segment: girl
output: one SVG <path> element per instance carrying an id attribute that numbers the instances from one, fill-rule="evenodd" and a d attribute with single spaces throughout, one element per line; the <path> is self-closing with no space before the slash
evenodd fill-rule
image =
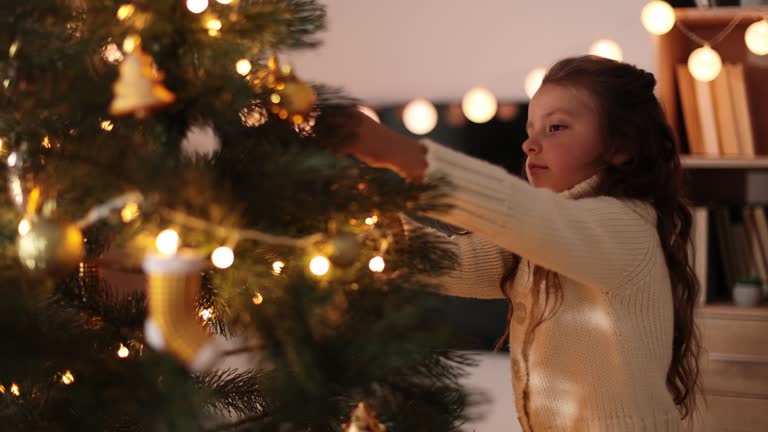
<path id="1" fill-rule="evenodd" d="M 529 137 L 523 144 L 528 184 L 500 168 L 425 140 L 416 143 L 360 115 L 356 136 L 345 150 L 373 166 L 391 168 L 407 179 L 419 181 L 439 172 L 452 180 L 451 212 L 428 215 L 468 229 L 473 235 L 453 237 L 461 265 L 442 281 L 448 294 L 484 298 L 506 297 L 509 303 L 508 327 L 513 382 L 519 421 L 524 431 L 676 431 L 684 428 L 681 420 L 692 415 L 699 386 L 698 373 L 699 338 L 694 322 L 694 307 L 698 294 L 698 283 L 687 258 L 692 217 L 682 196 L 682 171 L 672 134 L 653 91 L 656 82 L 653 75 L 628 64 L 591 56 L 564 59 L 552 67 L 529 105 L 527 129 Z"/>

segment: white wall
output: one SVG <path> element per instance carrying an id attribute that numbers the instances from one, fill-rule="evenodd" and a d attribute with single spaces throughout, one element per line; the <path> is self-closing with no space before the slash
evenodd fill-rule
<path id="1" fill-rule="evenodd" d="M 471 86 L 482 85 L 494 92 L 500 100 L 527 100 L 523 88 L 524 77 L 535 65 L 548 66 L 561 57 L 586 53 L 594 40 L 604 38 L 614 39 L 624 49 L 624 60 L 651 71 L 655 70 L 650 37 L 640 24 L 640 11 L 647 0 L 463 0 L 325 0 L 328 13 L 328 30 L 320 35 L 325 44 L 320 49 L 289 53 L 287 60 L 293 62 L 300 77 L 310 80 L 343 87 L 347 93 L 371 104 L 401 102 L 420 96 L 436 101 L 457 101 Z"/>

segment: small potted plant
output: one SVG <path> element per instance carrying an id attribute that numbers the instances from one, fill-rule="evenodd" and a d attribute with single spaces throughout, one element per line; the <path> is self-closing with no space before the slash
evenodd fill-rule
<path id="1" fill-rule="evenodd" d="M 737 306 L 748 307 L 755 306 L 760 302 L 762 295 L 762 286 L 763 282 L 760 277 L 752 275 L 752 276 L 741 277 L 736 280 L 733 289 L 733 298 L 734 302 Z"/>

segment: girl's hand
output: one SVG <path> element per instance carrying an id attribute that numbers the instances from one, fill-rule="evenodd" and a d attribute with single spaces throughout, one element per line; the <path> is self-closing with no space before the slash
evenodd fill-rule
<path id="1" fill-rule="evenodd" d="M 421 181 L 427 168 L 426 153 L 426 147 L 417 141 L 407 138 L 380 124 L 356 109 L 349 109 L 344 115 L 349 115 L 348 121 L 353 125 L 353 135 L 341 149 L 341 151 L 351 155 L 371 166 L 375 167 L 391 169 L 407 180 L 414 181 Z"/>

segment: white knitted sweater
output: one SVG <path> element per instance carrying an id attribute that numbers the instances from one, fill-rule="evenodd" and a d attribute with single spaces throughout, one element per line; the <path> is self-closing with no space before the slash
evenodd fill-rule
<path id="1" fill-rule="evenodd" d="M 429 215 L 473 232 L 469 235 L 451 237 L 460 259 L 460 268 L 440 279 L 446 294 L 478 298 L 503 298 L 498 283 L 513 251 L 523 258 L 511 289 L 514 308 L 509 337 L 513 384 L 519 421 L 525 431 L 578 431 L 601 432 L 632 431 L 678 431 L 684 428 L 664 381 L 672 356 L 673 310 L 669 276 L 656 228 L 656 213 L 650 204 L 591 195 L 596 177 L 560 194 L 536 188 L 495 166 L 429 141 L 422 141 L 427 148 L 427 178 L 439 172 L 456 184 L 449 202 L 456 207 L 449 212 Z M 533 266 L 549 269 L 560 275 L 564 296 L 559 312 L 534 329 L 531 318 L 534 303 L 530 291 Z"/>

